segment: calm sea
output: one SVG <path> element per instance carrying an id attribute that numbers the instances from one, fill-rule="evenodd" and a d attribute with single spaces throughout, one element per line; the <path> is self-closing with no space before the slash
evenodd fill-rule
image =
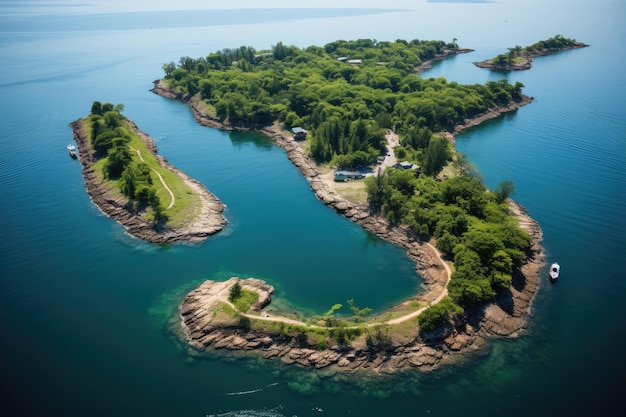
<path id="1" fill-rule="evenodd" d="M 295 9 L 285 1 L 266 2 L 261 10 L 252 2 L 226 3 L 209 10 L 204 2 L 182 2 L 177 11 L 167 2 L 71 2 L 0 2 L 0 231 L 0 363 L 3 415 L 74 416 L 303 416 L 462 415 L 467 416 L 596 415 L 619 402 L 626 364 L 622 349 L 626 339 L 626 270 L 626 102 L 625 3 L 619 0 L 468 1 L 408 1 L 368 2 L 332 1 Z M 492 341 L 487 349 L 462 363 L 428 373 L 411 372 L 395 377 L 363 378 L 347 377 L 222 354 L 211 357 L 191 357 L 169 334 L 166 326 L 182 296 L 202 280 L 252 276 L 266 280 L 277 288 L 273 307 L 287 312 L 320 313 L 349 299 L 379 312 L 421 290 L 421 280 L 403 251 L 374 237 L 322 205 L 279 147 L 263 136 L 207 129 L 196 124 L 188 108 L 148 92 L 165 63 L 243 45 L 265 50 L 280 41 L 301 47 L 355 38 L 458 40 L 459 45 L 476 50 L 435 65 L 424 77 L 442 77 L 465 84 L 505 78 L 523 83 L 535 102 L 511 114 L 458 135 L 457 146 L 475 164 L 490 187 L 508 178 L 516 185 L 515 197 L 543 227 L 546 259 L 562 263 L 562 277 L 556 285 L 541 281 L 528 331 L 517 339 Z M 200 180 L 226 204 L 227 228 L 203 244 L 158 247 L 129 238 L 119 226 L 96 210 L 85 192 L 80 163 L 69 158 L 65 147 L 73 138 L 68 123 L 87 114 L 93 100 L 125 104 L 125 114 L 155 139 L 160 153 L 191 176 Z M 478 69 L 472 63 L 558 34 L 583 41 L 591 47 L 536 59 L 530 71 L 507 74 Z"/>

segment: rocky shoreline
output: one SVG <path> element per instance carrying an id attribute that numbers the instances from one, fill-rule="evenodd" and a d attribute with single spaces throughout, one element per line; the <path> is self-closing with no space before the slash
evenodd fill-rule
<path id="1" fill-rule="evenodd" d="M 431 59 L 424 62 L 420 65 L 414 68 L 415 72 L 420 72 L 425 70 L 431 68 L 433 63 L 444 59 L 450 56 L 463 53 L 469 53 L 474 51 L 473 49 L 463 48 L 458 48 L 454 49 L 447 49 L 441 54 L 437 54 Z"/>
<path id="2" fill-rule="evenodd" d="M 519 56 L 525 60 L 518 63 L 495 64 L 492 59 L 478 62 L 473 62 L 475 66 L 488 69 L 506 71 L 529 70 L 532 66 L 533 58 L 537 57 L 544 56 L 563 51 L 587 47 L 587 45 L 581 42 L 575 42 L 574 45 L 558 49 L 554 48 L 548 48 L 540 50 L 541 51 L 526 52 Z"/>
<path id="3" fill-rule="evenodd" d="M 542 249 L 539 245 L 542 230 L 520 205 L 510 201 L 511 210 L 520 221 L 520 225 L 533 236 L 533 245 L 528 254 L 527 263 L 513 275 L 512 289 L 500 293 L 494 301 L 465 312 L 453 325 L 448 325 L 429 332 L 418 332 L 416 324 L 399 338 L 391 337 L 388 343 L 369 347 L 362 338 L 345 345 L 332 345 L 321 351 L 313 341 L 278 331 L 258 330 L 243 326 L 239 320 L 222 312 L 221 307 L 226 301 L 230 287 L 237 281 L 244 288 L 256 291 L 259 295 L 259 300 L 251 309 L 254 313 L 245 315 L 251 319 L 271 321 L 305 327 L 305 323 L 279 316 L 272 316 L 262 310 L 270 304 L 274 288 L 263 281 L 253 278 L 244 280 L 234 277 L 224 282 L 206 281 L 187 295 L 179 307 L 180 325 L 188 345 L 201 351 L 212 349 L 222 349 L 252 353 L 267 359 L 276 358 L 287 364 L 297 364 L 318 369 L 353 372 L 359 370 L 368 370 L 378 374 L 392 374 L 401 370 L 415 368 L 425 371 L 432 370 L 441 365 L 455 362 L 481 350 L 492 337 L 517 337 L 527 326 L 533 297 L 539 285 L 539 272 L 543 266 Z M 426 283 L 427 291 L 412 299 L 424 302 L 443 291 L 445 282 Z M 423 258 L 418 258 L 418 270 L 423 264 Z"/>
<path id="4" fill-rule="evenodd" d="M 225 206 L 217 197 L 208 191 L 204 185 L 170 164 L 166 159 L 158 154 L 153 139 L 138 128 L 135 123 L 127 119 L 130 127 L 144 142 L 149 150 L 157 159 L 161 166 L 177 174 L 191 189 L 200 199 L 201 204 L 194 219 L 183 226 L 174 228 L 146 221 L 125 196 L 112 193 L 99 179 L 93 167 L 96 160 L 93 153 L 89 146 L 88 133 L 83 130 L 80 119 L 70 123 L 79 153 L 86 189 L 93 203 L 105 214 L 121 224 L 129 235 L 156 244 L 167 244 L 177 242 L 197 242 L 202 241 L 226 227 L 227 222 L 223 214 Z"/>
<path id="5" fill-rule="evenodd" d="M 202 295 L 216 291 L 213 287 L 227 284 L 208 281 L 190 293 L 180 307 L 182 325 L 189 345 L 202 350 L 212 348 L 256 352 L 267 358 L 279 358 L 284 362 L 319 368 L 334 367 L 344 370 L 369 369 L 381 373 L 392 373 L 400 369 L 415 367 L 422 369 L 431 369 L 461 354 L 477 350 L 489 337 L 515 337 L 527 327 L 533 297 L 539 285 L 539 273 L 544 263 L 540 244 L 542 233 L 539 226 L 520 205 L 510 200 L 510 209 L 520 222 L 520 226 L 532 236 L 533 244 L 527 255 L 527 262 L 513 277 L 513 284 L 510 290 L 504 291 L 491 303 L 479 306 L 467 312 L 458 323 L 424 334 L 412 334 L 377 349 L 365 346 L 334 346 L 321 351 L 312 346 L 302 345 L 302 341 L 279 334 L 245 332 L 240 327 L 211 320 L 208 315 L 210 301 Z M 366 205 L 357 204 L 343 198 L 325 183 L 317 166 L 295 140 L 278 126 L 258 126 L 246 124 L 229 124 L 207 113 L 199 99 L 172 91 L 160 80 L 156 80 L 152 91 L 156 94 L 188 104 L 200 125 L 229 130 L 254 130 L 270 137 L 285 150 L 288 157 L 306 178 L 317 197 L 326 205 L 383 239 L 406 249 L 409 257 L 416 262 L 416 270 L 422 276 L 426 291 L 411 299 L 426 305 L 445 290 L 447 275 L 441 266 L 438 254 L 404 225 L 392 227 L 382 216 L 371 213 Z M 532 102 L 533 98 L 524 96 L 522 100 L 507 107 L 491 110 L 457 127 L 446 135 L 453 139 L 452 134 Z M 264 288 L 270 300 L 271 288 Z"/>

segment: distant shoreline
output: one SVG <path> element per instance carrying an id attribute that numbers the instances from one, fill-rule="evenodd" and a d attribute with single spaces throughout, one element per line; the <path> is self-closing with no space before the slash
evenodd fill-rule
<path id="1" fill-rule="evenodd" d="M 157 154 L 157 149 L 152 138 L 143 132 L 131 120 L 126 119 L 134 133 L 140 137 L 162 166 L 180 176 L 186 184 L 199 198 L 201 204 L 194 219 L 183 226 L 174 228 L 146 221 L 129 203 L 128 198 L 112 194 L 98 178 L 93 166 L 96 160 L 89 146 L 88 134 L 82 129 L 81 119 L 70 123 L 79 153 L 79 158 L 83 167 L 82 171 L 85 182 L 86 189 L 94 204 L 105 214 L 123 226 L 128 234 L 136 238 L 157 244 L 167 244 L 177 242 L 199 242 L 220 231 L 226 226 L 227 222 L 223 214 L 225 206 L 216 196 L 211 193 L 198 181 L 189 177 L 185 173 L 171 165 L 165 158 Z"/>
<path id="2" fill-rule="evenodd" d="M 529 70 L 532 66 L 533 58 L 544 56 L 564 51 L 586 47 L 589 46 L 581 42 L 575 42 L 574 45 L 561 48 L 548 48 L 532 52 L 525 52 L 519 56 L 524 60 L 518 63 L 496 64 L 490 59 L 478 62 L 474 62 L 474 65 L 478 67 L 494 70 L 508 71 Z"/>

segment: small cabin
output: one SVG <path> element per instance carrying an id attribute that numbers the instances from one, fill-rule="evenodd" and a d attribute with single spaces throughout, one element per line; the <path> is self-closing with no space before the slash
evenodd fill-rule
<path id="1" fill-rule="evenodd" d="M 415 175 L 419 176 L 421 172 L 421 167 L 418 165 L 405 161 L 397 163 L 392 166 L 397 169 L 408 170 L 414 171 Z"/>
<path id="2" fill-rule="evenodd" d="M 342 170 L 340 171 L 336 171 L 334 174 L 334 181 L 339 181 L 339 182 L 357 179 L 361 179 L 365 177 L 365 175 L 359 172 L 355 171 L 346 171 Z"/>
<path id="3" fill-rule="evenodd" d="M 414 164 L 407 161 L 403 161 L 393 165 L 394 168 L 408 170 L 420 170 L 419 166 Z"/>
<path id="4" fill-rule="evenodd" d="M 291 129 L 295 140 L 302 140 L 306 139 L 307 133 L 308 132 L 304 129 L 300 127 L 295 127 Z"/>
<path id="5" fill-rule="evenodd" d="M 347 62 L 352 65 L 357 65 L 357 66 L 362 64 L 362 60 L 360 59 L 351 59 L 347 61 Z"/>

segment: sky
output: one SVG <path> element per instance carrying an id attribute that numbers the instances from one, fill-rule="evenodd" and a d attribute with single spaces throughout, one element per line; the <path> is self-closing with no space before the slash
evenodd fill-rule
<path id="1" fill-rule="evenodd" d="M 491 3 L 512 0 L 387 0 L 383 2 L 379 0 L 303 0 L 299 1 L 287 0 L 230 0 L 224 1 L 206 0 L 68 0 L 0 0 L 0 10 L 11 12 L 28 9 L 32 10 L 36 8 L 38 12 L 47 13 L 53 13 L 62 9 L 66 12 L 71 9 L 79 13 L 102 13 L 140 11 L 183 10 L 250 8 L 392 8 L 413 9 L 421 4 L 428 2 Z"/>

